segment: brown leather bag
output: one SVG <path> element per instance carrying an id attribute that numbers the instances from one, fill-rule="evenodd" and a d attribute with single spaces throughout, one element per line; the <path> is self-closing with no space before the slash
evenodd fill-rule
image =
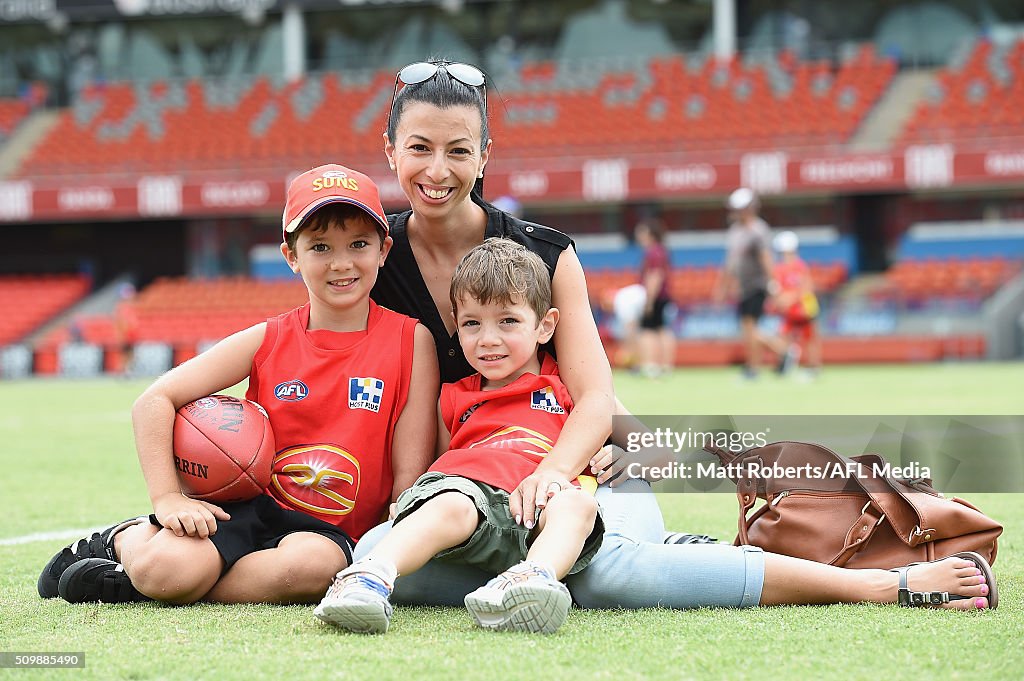
<path id="1" fill-rule="evenodd" d="M 1002 526 L 962 499 L 944 497 L 932 487 L 929 478 L 903 479 L 884 475 L 885 459 L 872 453 L 846 458 L 821 445 L 787 441 L 735 453 L 708 444 L 705 449 L 718 457 L 736 483 L 740 510 L 736 545 L 755 545 L 772 552 L 849 568 L 893 568 L 913 562 L 934 560 L 962 551 L 975 551 L 994 564 Z M 838 477 L 815 477 L 807 471 L 824 470 Z M 784 477 L 777 474 L 787 468 L 794 468 L 803 473 Z M 751 513 L 758 497 L 767 502 Z"/>

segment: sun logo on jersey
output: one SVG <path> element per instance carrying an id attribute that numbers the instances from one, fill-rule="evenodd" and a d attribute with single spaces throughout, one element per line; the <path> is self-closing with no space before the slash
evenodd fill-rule
<path id="1" fill-rule="evenodd" d="M 379 412 L 384 390 L 384 381 L 374 377 L 351 377 L 349 381 L 349 400 L 348 405 L 350 409 L 364 409 L 375 413 Z"/>
<path id="2" fill-rule="evenodd" d="M 343 516 L 352 512 L 356 506 L 360 484 L 360 467 L 358 459 L 346 450 L 333 445 L 321 444 L 296 446 L 283 450 L 275 456 L 270 493 L 288 506 L 314 515 L 332 517 Z"/>
<path id="3" fill-rule="evenodd" d="M 537 431 L 523 427 L 511 425 L 497 429 L 480 440 L 474 443 L 469 447 L 508 448 L 515 449 L 542 457 L 547 455 L 553 447 L 554 441 Z"/>
<path id="4" fill-rule="evenodd" d="M 546 386 L 531 393 L 531 409 L 543 411 L 554 414 L 564 414 L 565 410 L 558 402 L 554 393 L 554 389 L 550 386 Z"/>

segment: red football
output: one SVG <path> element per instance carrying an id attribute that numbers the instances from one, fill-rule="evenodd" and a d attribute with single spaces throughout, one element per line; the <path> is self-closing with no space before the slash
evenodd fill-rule
<path id="1" fill-rule="evenodd" d="M 173 430 L 173 446 L 174 460 L 182 490 L 188 496 L 216 503 L 244 501 L 260 495 L 270 482 L 275 448 L 274 436 L 266 413 L 260 405 L 247 400 L 225 395 L 210 395 L 182 406 L 176 414 Z"/>

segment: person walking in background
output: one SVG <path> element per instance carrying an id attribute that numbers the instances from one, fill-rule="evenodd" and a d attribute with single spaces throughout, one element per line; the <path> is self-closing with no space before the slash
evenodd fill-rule
<path id="1" fill-rule="evenodd" d="M 817 329 L 816 319 L 819 312 L 819 304 L 814 292 L 813 281 L 808 267 L 798 254 L 799 238 L 793 231 L 784 231 L 775 236 L 773 243 L 775 249 L 780 255 L 782 261 L 775 265 L 773 276 L 773 306 L 782 319 L 779 342 L 785 348 L 779 367 L 780 373 L 785 373 L 797 366 L 802 355 L 809 370 L 808 376 L 813 377 L 821 367 L 821 341 Z"/>
<path id="2" fill-rule="evenodd" d="M 758 215 L 758 198 L 752 190 L 744 187 L 732 192 L 726 202 L 731 222 L 726 235 L 726 258 L 714 291 L 714 301 L 720 302 L 728 298 L 738 299 L 737 308 L 745 353 L 744 377 L 750 379 L 756 378 L 761 362 L 761 346 L 769 346 L 770 342 L 758 328 L 768 294 L 768 282 L 773 269 L 770 227 Z"/>
<path id="3" fill-rule="evenodd" d="M 121 362 L 121 375 L 125 377 L 131 377 L 134 363 L 135 346 L 139 339 L 139 320 L 136 305 L 136 287 L 130 282 L 125 282 L 119 287 L 118 292 L 119 301 L 116 308 L 115 317 L 115 326 L 117 345 L 120 352 Z"/>
<path id="4" fill-rule="evenodd" d="M 640 273 L 640 282 L 646 293 L 646 297 L 638 337 L 639 367 L 645 375 L 651 378 L 673 371 L 675 357 L 675 336 L 667 321 L 666 314 L 671 301 L 669 295 L 669 283 L 671 268 L 669 253 L 664 244 L 663 228 L 659 223 L 652 221 L 638 223 L 635 229 L 635 241 L 644 250 Z"/>

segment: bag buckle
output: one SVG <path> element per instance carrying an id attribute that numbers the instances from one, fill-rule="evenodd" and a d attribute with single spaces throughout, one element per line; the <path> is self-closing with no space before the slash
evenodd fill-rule
<path id="1" fill-rule="evenodd" d="M 937 531 L 933 528 L 929 528 L 923 529 L 919 526 L 915 526 L 911 533 L 910 538 L 912 540 L 917 537 L 924 535 L 925 541 L 931 541 L 933 534 Z"/>
<path id="2" fill-rule="evenodd" d="M 861 515 L 865 515 L 868 509 L 872 505 L 872 501 L 869 499 L 862 508 Z M 875 527 L 879 526 L 886 518 L 884 512 L 878 519 L 875 523 Z"/>

